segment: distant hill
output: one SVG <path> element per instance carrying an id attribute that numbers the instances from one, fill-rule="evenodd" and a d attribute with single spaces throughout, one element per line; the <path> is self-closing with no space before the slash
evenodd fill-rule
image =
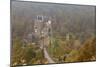
<path id="1" fill-rule="evenodd" d="M 47 3 L 43 3 L 27 2 L 22 2 L 12 1 L 11 10 L 11 14 L 12 20 L 11 18 L 12 28 L 15 29 L 16 29 L 16 26 L 19 25 L 20 25 L 23 30 L 24 31 L 28 30 L 26 31 L 29 32 L 33 30 L 34 20 L 35 19 L 37 15 L 43 15 L 52 17 L 53 21 L 52 22 L 52 26 L 54 34 L 55 32 L 59 32 L 57 33 L 64 35 L 68 32 L 69 32 L 73 33 L 77 35 L 81 34 L 82 36 L 82 34 L 85 35 L 83 34 L 87 35 L 91 33 L 91 34 L 95 34 L 96 24 L 96 17 L 95 19 L 96 15 L 95 12 L 96 7 L 91 5 L 92 6 L 88 5 L 79 5 L 63 4 L 59 4 Z"/>

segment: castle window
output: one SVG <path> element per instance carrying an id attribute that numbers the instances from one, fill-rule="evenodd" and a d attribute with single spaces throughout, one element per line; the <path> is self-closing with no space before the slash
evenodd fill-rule
<path id="1" fill-rule="evenodd" d="M 43 16 L 37 16 L 37 20 L 42 21 L 43 21 Z"/>

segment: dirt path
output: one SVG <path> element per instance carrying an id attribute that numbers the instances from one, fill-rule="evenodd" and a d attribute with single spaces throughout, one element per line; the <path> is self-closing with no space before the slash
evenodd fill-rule
<path id="1" fill-rule="evenodd" d="M 48 53 L 45 47 L 44 49 L 44 55 L 46 59 L 47 59 L 49 63 L 55 63 L 51 58 Z"/>

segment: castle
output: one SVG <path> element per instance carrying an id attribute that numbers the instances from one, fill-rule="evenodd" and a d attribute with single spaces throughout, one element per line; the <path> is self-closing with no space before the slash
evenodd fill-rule
<path id="1" fill-rule="evenodd" d="M 52 30 L 51 25 L 52 22 L 50 17 L 40 15 L 36 17 L 38 18 L 35 19 L 34 25 L 34 29 L 35 35 L 39 40 L 40 46 L 41 44 L 40 48 L 42 49 L 43 47 L 48 45 L 50 40 L 49 38 L 51 35 L 51 28 Z"/>
<path id="2" fill-rule="evenodd" d="M 34 22 L 33 27 L 34 27 L 31 33 L 30 31 L 29 33 L 25 35 L 25 39 L 24 37 L 23 40 L 24 45 L 31 43 L 32 44 L 36 43 L 40 46 L 41 50 L 44 46 L 48 46 L 50 42 L 50 37 L 52 33 L 52 22 L 51 17 L 40 15 L 36 16 L 36 18 L 34 20 Z"/>

